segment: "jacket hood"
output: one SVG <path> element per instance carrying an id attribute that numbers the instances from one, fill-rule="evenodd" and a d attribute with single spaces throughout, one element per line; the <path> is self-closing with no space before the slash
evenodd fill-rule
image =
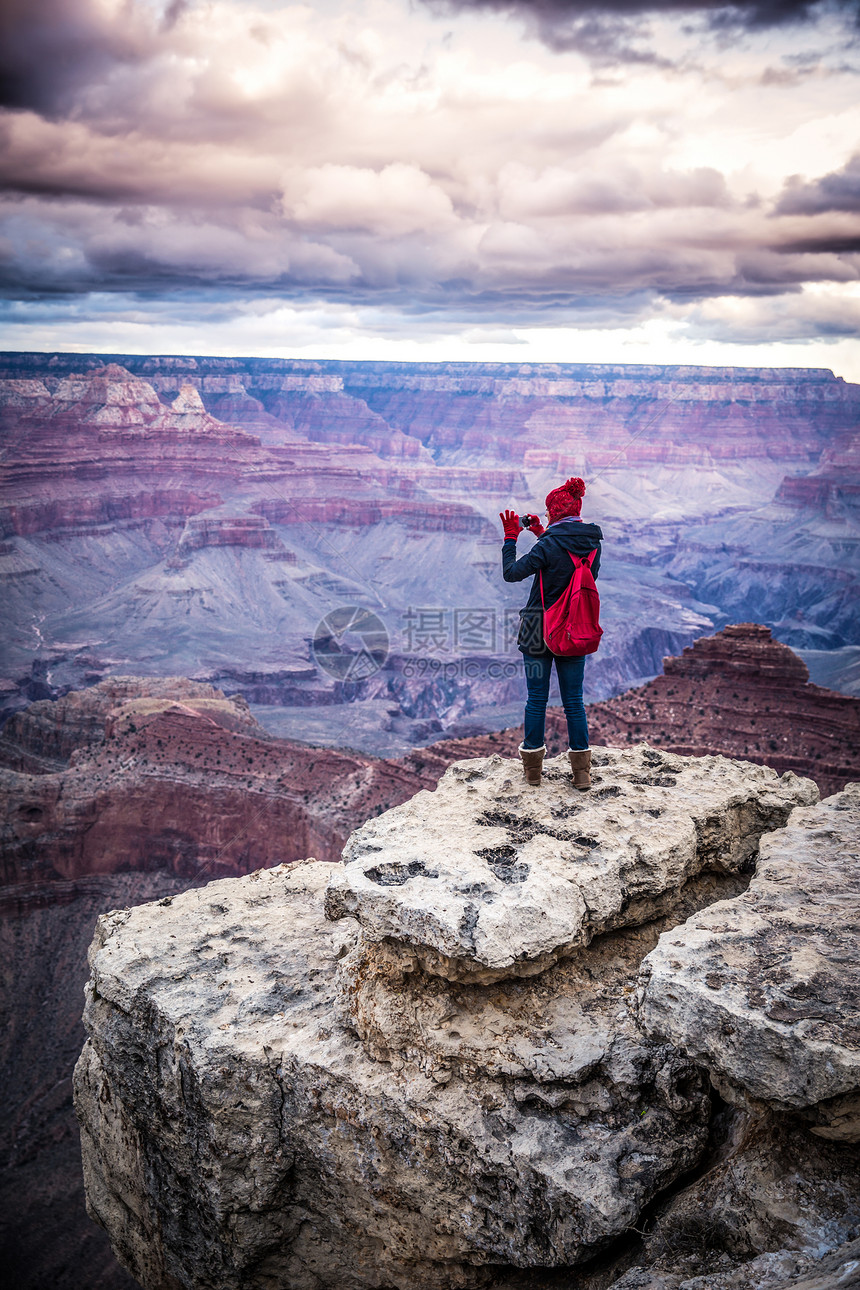
<path id="1" fill-rule="evenodd" d="M 581 550 L 588 551 L 604 538 L 599 525 L 573 520 L 565 519 L 554 524 L 545 530 L 540 541 L 552 540 L 558 542 L 564 549 L 576 551 Z"/>

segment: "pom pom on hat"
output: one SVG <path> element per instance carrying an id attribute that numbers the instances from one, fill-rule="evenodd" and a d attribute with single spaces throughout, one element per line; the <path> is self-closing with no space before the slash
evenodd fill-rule
<path id="1" fill-rule="evenodd" d="M 581 511 L 581 500 L 586 490 L 585 482 L 580 477 L 570 477 L 564 484 L 550 492 L 545 498 L 550 524 L 566 516 L 579 516 Z"/>

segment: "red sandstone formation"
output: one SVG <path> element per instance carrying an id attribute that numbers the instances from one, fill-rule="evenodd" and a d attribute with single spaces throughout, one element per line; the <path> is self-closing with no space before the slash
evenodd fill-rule
<path id="1" fill-rule="evenodd" d="M 749 622 L 728 627 L 684 650 L 681 657 L 664 660 L 664 675 L 635 690 L 607 702 L 592 705 L 589 716 L 598 742 L 611 744 L 638 743 L 645 739 L 658 747 L 684 754 L 700 755 L 719 753 L 769 765 L 780 771 L 791 770 L 814 779 L 825 796 L 860 776 L 860 700 L 809 683 L 807 666 L 786 646 L 772 640 L 770 629 Z"/>
<path id="2" fill-rule="evenodd" d="M 335 449 L 296 438 L 286 446 L 265 448 L 257 436 L 225 424 L 207 412 L 194 385 L 185 382 L 169 403 L 162 403 L 152 385 L 114 363 L 54 382 L 51 390 L 44 380 L 0 380 L 0 416 L 5 450 L 0 479 L 4 499 L 0 512 L 0 535 L 29 535 L 63 528 L 65 538 L 94 525 L 167 518 L 176 527 L 190 516 L 232 501 L 266 514 L 266 506 L 275 506 L 279 523 L 318 522 L 371 523 L 401 515 L 415 524 L 466 524 L 462 531 L 487 528 L 486 522 L 464 503 L 436 503 L 424 494 L 391 498 L 376 480 L 383 467 L 371 444 L 341 443 Z M 231 545 L 260 546 L 252 524 L 233 524 Z"/>
<path id="3" fill-rule="evenodd" d="M 840 520 L 848 516 L 856 519 L 860 513 L 860 434 L 855 432 L 841 435 L 833 446 L 824 452 L 816 469 L 808 475 L 786 477 L 777 494 L 777 500 L 789 506 L 808 508 L 821 512 L 829 519 Z"/>
<path id="4" fill-rule="evenodd" d="M 172 895 L 192 885 L 309 855 L 335 860 L 348 833 L 361 821 L 435 782 L 414 767 L 290 744 L 266 735 L 239 698 L 229 700 L 210 686 L 177 679 L 115 678 L 56 701 L 38 702 L 8 720 L 0 739 L 0 810 L 3 864 L 0 880 L 0 1082 L 6 1114 L 0 1127 L 0 1208 L 4 1215 L 3 1264 L 10 1284 L 131 1290 L 132 1284 L 113 1259 L 104 1237 L 84 1213 L 78 1134 L 71 1105 L 71 1070 L 82 1040 L 80 1018 L 87 949 L 98 913 Z"/>
<path id="5" fill-rule="evenodd" d="M 679 656 L 664 659 L 664 675 L 611 700 L 588 705 L 591 744 L 617 746 L 647 742 L 662 749 L 686 755 L 718 754 L 751 761 L 812 778 L 826 797 L 860 776 L 860 700 L 812 684 L 805 664 L 786 646 L 773 640 L 769 629 L 751 622 L 727 627 L 714 636 L 700 639 Z M 415 752 L 408 761 L 437 776 L 452 759 L 497 752 L 513 757 L 522 732 L 516 729 L 472 738 L 444 741 Z M 550 707 L 546 732 L 551 754 L 566 747 L 566 727 L 560 709 Z"/>
<path id="6" fill-rule="evenodd" d="M 177 679 L 154 681 L 120 677 L 54 702 L 38 703 L 9 720 L 0 743 L 0 791 L 4 800 L 3 852 L 0 902 L 10 909 L 68 899 L 79 879 L 112 873 L 161 870 L 192 883 L 304 858 L 338 859 L 347 836 L 359 822 L 414 793 L 428 782 L 412 766 L 291 744 L 268 735 L 250 715 L 242 698 L 228 700 L 212 687 Z"/>
<path id="7" fill-rule="evenodd" d="M 439 531 L 449 533 L 482 535 L 491 539 L 496 536 L 487 520 L 483 516 L 462 504 L 436 501 L 410 506 L 400 499 L 358 499 L 347 496 L 330 496 L 322 498 L 302 498 L 298 503 L 277 499 L 257 503 L 255 508 L 272 523 L 289 525 L 302 523 L 337 524 L 360 527 L 374 525 L 387 520 L 399 520 L 407 529 Z"/>
<path id="8" fill-rule="evenodd" d="M 75 594 L 98 601 L 103 586 L 160 566 L 193 569 L 202 558 L 266 563 L 275 587 L 305 556 L 288 549 L 298 524 L 309 520 L 342 538 L 396 521 L 411 533 L 442 531 L 455 537 L 457 555 L 475 540 L 469 559 L 489 589 L 497 577 L 498 536 L 475 507 L 498 498 L 531 500 L 522 472 L 594 473 L 618 457 L 630 467 L 788 463 L 783 469 L 820 472 L 791 482 L 801 500 L 815 494 L 830 516 L 845 509 L 859 390 L 825 372 L 490 365 L 339 364 L 266 360 L 126 357 L 120 366 L 82 355 L 6 355 L 0 367 L 0 579 L 3 593 L 18 596 L 29 633 L 16 657 L 55 659 L 72 638 L 81 685 L 118 666 L 94 611 L 92 635 L 50 633 L 57 556 L 87 546 L 94 554 L 75 582 Z M 0 1210 L 20 1214 L 18 1271 L 40 1285 L 124 1286 L 83 1210 L 78 1153 L 67 1078 L 77 1050 L 84 955 L 98 912 L 168 895 L 188 885 L 309 854 L 335 859 L 345 836 L 367 816 L 433 785 L 453 758 L 497 751 L 514 756 L 520 730 L 440 743 L 394 763 L 270 739 L 238 700 L 226 701 L 206 685 L 114 679 L 54 703 L 34 703 L 4 728 L 0 748 L 4 866 L 0 942 L 5 1001 L 0 1060 L 9 1127 L 0 1144 L 5 1162 Z M 659 702 L 649 687 L 591 710 L 595 742 L 645 739 L 695 750 L 716 749 L 786 766 L 763 741 L 765 716 L 789 741 L 804 733 L 805 764 L 825 791 L 856 770 L 856 709 L 794 674 L 724 678 L 710 656 L 707 675 L 658 677 Z M 258 689 L 260 701 L 283 702 L 288 687 L 319 683 L 307 658 L 263 657 L 250 650 L 216 656 L 226 675 Z M 663 529 L 635 550 L 621 524 L 614 525 L 614 563 L 656 579 L 653 555 L 677 542 L 677 530 Z M 0 702 L 50 694 L 43 670 L 23 691 L 16 670 L 0 681 Z M 176 596 L 178 631 L 190 593 L 180 572 L 164 597 Z M 662 599 L 678 599 L 699 583 L 692 578 Z M 439 582 L 418 603 L 467 603 L 440 600 Z M 555 748 L 563 746 L 561 722 L 554 712 Z M 703 626 L 685 619 L 683 640 Z M 708 583 L 700 599 L 719 604 Z"/>
<path id="9" fill-rule="evenodd" d="M 432 466 L 432 456 L 415 438 L 391 426 L 362 400 L 343 394 L 334 382 L 321 389 L 316 389 L 303 383 L 288 384 L 273 398 L 267 400 L 269 412 L 284 424 L 312 441 L 333 444 L 352 444 L 359 442 L 381 457 L 423 462 Z"/>
<path id="10" fill-rule="evenodd" d="M 388 364 L 123 356 L 123 367 L 95 356 L 9 354 L 0 365 L 0 417 L 8 443 L 5 487 L 12 493 L 6 526 L 18 534 L 74 521 L 76 497 L 105 492 L 129 513 L 154 514 L 142 496 L 151 489 L 117 488 L 116 471 L 142 482 L 167 448 L 155 490 L 171 457 L 183 460 L 183 487 L 189 497 L 173 499 L 184 516 L 200 509 L 188 480 L 196 475 L 221 493 L 215 481 L 294 478 L 304 484 L 288 494 L 313 499 L 381 496 L 370 480 L 389 488 L 402 479 L 430 490 L 508 493 L 524 487 L 520 469 L 596 473 L 623 451 L 626 465 L 710 465 L 742 459 L 779 459 L 815 467 L 822 450 L 845 438 L 814 486 L 788 479 L 785 500 L 838 476 L 855 426 L 860 390 L 819 369 L 782 370 L 490 364 Z M 39 510 L 37 494 L 52 483 L 54 497 L 62 474 L 63 511 Z M 334 510 L 325 522 L 373 522 L 360 511 Z M 332 471 L 341 478 L 340 490 L 324 478 Z M 96 523 L 99 508 L 78 513 Z M 442 453 L 448 469 L 433 466 Z M 127 460 L 131 443 L 137 465 Z"/>

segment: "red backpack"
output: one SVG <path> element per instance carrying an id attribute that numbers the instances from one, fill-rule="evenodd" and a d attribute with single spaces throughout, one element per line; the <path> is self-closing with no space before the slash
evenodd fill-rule
<path id="1" fill-rule="evenodd" d="M 599 597 L 591 570 L 591 565 L 596 553 L 596 548 L 587 556 L 578 558 L 569 552 L 575 568 L 573 576 L 559 599 L 548 610 L 544 603 L 542 570 L 540 574 L 541 601 L 543 606 L 544 636 L 545 644 L 553 654 L 565 656 L 582 656 L 595 652 L 598 648 L 603 631 L 599 624 Z"/>

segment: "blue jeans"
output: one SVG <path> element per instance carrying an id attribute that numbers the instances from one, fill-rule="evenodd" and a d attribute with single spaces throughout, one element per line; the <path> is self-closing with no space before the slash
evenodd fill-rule
<path id="1" fill-rule="evenodd" d="M 539 655 L 523 654 L 528 694 L 525 708 L 523 745 L 526 750 L 543 747 L 545 740 L 545 719 L 553 661 L 556 665 L 562 705 L 567 719 L 569 748 L 576 750 L 588 749 L 588 730 L 582 692 L 585 656 L 558 656 L 547 653 Z"/>

